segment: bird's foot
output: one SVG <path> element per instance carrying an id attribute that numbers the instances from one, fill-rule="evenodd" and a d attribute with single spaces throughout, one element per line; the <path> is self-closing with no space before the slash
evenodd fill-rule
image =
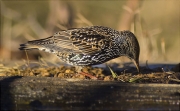
<path id="1" fill-rule="evenodd" d="M 76 68 L 77 73 L 84 76 L 88 77 L 94 80 L 102 80 L 102 78 L 97 77 L 92 74 L 91 74 L 90 70 L 92 70 L 92 68 L 91 67 L 87 68 L 88 67 L 84 68 L 81 66 L 75 66 Z M 89 74 L 89 72 L 90 72 L 90 73 Z"/>
<path id="2" fill-rule="evenodd" d="M 91 74 L 83 72 L 81 72 L 77 73 L 91 78 L 92 79 L 96 80 L 99 79 Z"/>

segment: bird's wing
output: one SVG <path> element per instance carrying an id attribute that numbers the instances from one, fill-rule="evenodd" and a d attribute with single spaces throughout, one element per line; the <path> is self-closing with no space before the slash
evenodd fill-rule
<path id="1" fill-rule="evenodd" d="M 54 39 L 56 46 L 61 47 L 65 49 L 71 50 L 76 53 L 80 53 L 89 54 L 95 53 L 102 50 L 105 46 L 109 46 L 113 44 L 112 43 L 110 39 L 111 38 L 110 34 L 108 34 L 107 30 L 103 30 L 103 29 L 97 26 L 93 26 L 95 27 L 89 27 L 83 28 L 73 29 L 66 31 L 61 31 L 54 34 Z"/>
<path id="2" fill-rule="evenodd" d="M 91 54 L 96 53 L 100 51 L 104 48 L 109 46 L 113 44 L 112 43 L 110 39 L 112 37 L 110 33 L 112 32 L 108 32 L 108 30 L 109 28 L 97 26 L 92 26 L 94 27 L 89 27 L 72 29 L 64 31 L 60 31 L 54 34 L 53 36 L 43 39 L 36 40 L 32 41 L 28 41 L 28 43 L 26 44 L 21 44 L 21 48 L 19 49 L 30 49 L 35 48 L 49 52 L 71 52 L 76 53 Z"/>

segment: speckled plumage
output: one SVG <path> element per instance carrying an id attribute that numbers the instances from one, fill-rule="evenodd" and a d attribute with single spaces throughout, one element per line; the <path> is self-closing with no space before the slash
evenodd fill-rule
<path id="1" fill-rule="evenodd" d="M 89 26 L 91 27 L 77 28 L 71 29 L 63 31 L 60 31 L 56 33 L 52 36 L 44 39 L 35 40 L 33 41 L 29 41 L 25 44 L 21 44 L 20 50 L 29 49 L 37 49 L 48 52 L 56 54 L 59 58 L 69 64 L 77 66 L 83 66 L 100 64 L 121 56 L 126 56 L 130 58 L 134 62 L 139 72 L 139 58 L 140 48 L 137 40 L 134 34 L 129 31 L 117 31 L 107 27 L 99 26 Z"/>

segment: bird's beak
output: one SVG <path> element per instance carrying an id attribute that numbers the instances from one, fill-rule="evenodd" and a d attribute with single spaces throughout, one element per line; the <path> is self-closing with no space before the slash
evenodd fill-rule
<path id="1" fill-rule="evenodd" d="M 137 69 L 138 73 L 140 73 L 139 62 L 138 60 L 132 60 Z"/>

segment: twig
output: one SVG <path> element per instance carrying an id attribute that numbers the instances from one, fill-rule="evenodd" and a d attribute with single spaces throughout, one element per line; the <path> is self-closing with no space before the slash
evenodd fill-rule
<path id="1" fill-rule="evenodd" d="M 168 71 L 166 72 L 162 67 L 162 71 L 167 74 L 174 74 L 174 72 L 172 71 Z"/>
<path id="2" fill-rule="evenodd" d="M 125 71 L 128 69 L 124 69 L 124 73 L 125 75 Z"/>
<path id="3" fill-rule="evenodd" d="M 146 68 L 149 69 L 150 69 L 148 64 L 148 60 L 146 60 Z"/>
<path id="4" fill-rule="evenodd" d="M 28 68 L 29 66 L 29 60 L 28 55 L 26 50 L 25 51 L 27 60 Z"/>
<path id="5" fill-rule="evenodd" d="M 180 80 L 176 79 L 174 79 L 170 78 L 170 80 L 178 82 L 180 82 Z"/>

